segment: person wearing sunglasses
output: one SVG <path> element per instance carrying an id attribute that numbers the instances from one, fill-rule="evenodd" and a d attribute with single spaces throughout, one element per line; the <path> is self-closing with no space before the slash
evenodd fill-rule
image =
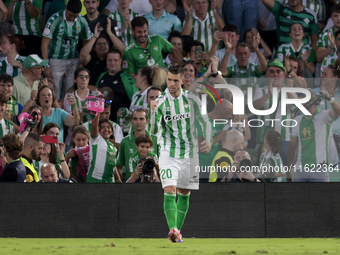
<path id="1" fill-rule="evenodd" d="M 124 51 L 123 63 L 123 69 L 128 73 L 135 79 L 139 69 L 143 66 L 152 66 L 157 65 L 163 68 L 163 53 L 171 53 L 174 57 L 176 62 L 179 63 L 183 60 L 183 56 L 179 50 L 161 36 L 159 35 L 149 35 L 149 24 L 147 19 L 143 17 L 135 17 L 131 22 L 132 32 L 134 36 L 135 41 L 130 44 Z"/>

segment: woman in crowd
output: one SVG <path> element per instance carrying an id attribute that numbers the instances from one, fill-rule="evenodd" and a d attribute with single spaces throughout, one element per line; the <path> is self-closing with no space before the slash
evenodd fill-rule
<path id="1" fill-rule="evenodd" d="M 2 59 L 0 59 L 0 74 L 2 74 L 6 73 L 12 76 L 13 78 L 17 76 L 21 73 L 23 68 L 23 64 L 22 64 L 25 58 L 25 57 L 19 55 L 18 52 L 20 48 L 20 41 L 18 37 L 11 35 L 4 35 L 1 39 L 0 51 L 2 52 L 5 57 Z"/>
<path id="2" fill-rule="evenodd" d="M 281 136 L 278 132 L 272 129 L 269 129 L 266 134 L 264 140 L 263 145 L 265 149 L 260 158 L 260 164 L 259 162 L 260 170 L 260 178 L 263 178 L 267 182 L 282 182 L 282 177 L 286 174 L 282 170 L 283 164 L 279 153 L 282 147 L 282 143 Z"/>
<path id="3" fill-rule="evenodd" d="M 120 176 L 115 170 L 117 149 L 115 147 L 109 140 L 109 139 L 112 134 L 113 129 L 112 125 L 108 119 L 104 118 L 99 120 L 99 115 L 93 120 L 91 129 L 90 140 L 90 160 L 91 164 L 88 172 L 86 178 L 86 183 L 108 183 L 121 182 Z"/>
<path id="4" fill-rule="evenodd" d="M 85 98 L 91 95 L 93 91 L 89 89 L 89 85 L 90 73 L 86 68 L 80 67 L 81 68 L 77 68 L 74 74 L 74 91 L 71 93 L 67 93 L 65 97 L 64 96 L 64 101 L 63 106 L 64 110 L 70 114 L 74 111 L 73 107 L 71 103 L 71 99 L 74 97 L 76 101 L 77 108 L 79 109 L 80 115 L 80 122 L 81 124 L 91 120 L 87 119 L 87 116 L 82 112 L 85 106 Z M 67 137 L 65 141 L 66 145 L 70 146 L 73 127 L 69 127 L 68 129 L 68 133 Z"/>
<path id="5" fill-rule="evenodd" d="M 279 47 L 276 55 L 278 60 L 282 62 L 286 55 L 292 56 L 297 58 L 303 60 L 306 66 L 310 73 L 310 74 L 306 76 L 312 78 L 312 74 L 314 74 L 315 70 L 316 55 L 314 49 L 308 44 L 303 44 L 303 39 L 305 36 L 304 32 L 303 27 L 300 23 L 293 23 L 290 28 L 289 35 L 291 38 L 291 43 L 287 44 L 283 44 Z M 291 70 L 287 70 L 288 73 Z"/>
<path id="6" fill-rule="evenodd" d="M 186 90 L 189 90 L 190 86 L 194 80 L 198 77 L 198 70 L 195 62 L 191 60 L 190 60 L 183 63 L 182 66 L 184 70 L 184 83 L 182 84 L 182 88 Z"/>
<path id="7" fill-rule="evenodd" d="M 81 183 L 86 183 L 86 175 L 90 166 L 90 159 L 89 161 L 90 153 L 90 146 L 88 145 L 89 141 L 89 134 L 87 130 L 84 126 L 81 125 L 74 128 L 72 135 L 72 144 L 74 149 L 68 151 L 65 157 L 67 163 L 71 160 L 70 165 L 69 163 L 71 175 L 70 179 L 74 182 Z"/>
<path id="8" fill-rule="evenodd" d="M 44 127 L 46 124 L 51 122 L 57 124 L 60 128 L 59 142 L 63 142 L 64 136 L 64 124 L 71 127 L 75 126 L 79 124 L 80 118 L 79 111 L 77 106 L 76 99 L 74 95 L 70 95 L 69 99 L 70 103 L 73 107 L 73 115 L 71 115 L 62 109 L 58 108 L 54 108 L 53 105 L 56 100 L 55 94 L 53 90 L 47 86 L 44 86 L 39 89 L 36 99 L 36 104 L 41 106 L 42 110 L 43 120 Z"/>

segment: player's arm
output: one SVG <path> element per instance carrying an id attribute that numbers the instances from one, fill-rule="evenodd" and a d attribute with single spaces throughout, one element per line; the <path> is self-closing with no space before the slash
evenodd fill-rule
<path id="1" fill-rule="evenodd" d="M 150 133 L 153 134 L 157 134 L 158 132 L 158 127 L 160 124 L 161 117 L 159 112 L 158 114 L 158 101 L 156 100 L 154 100 L 150 102 L 151 116 L 149 124 L 150 126 Z"/>
<path id="2" fill-rule="evenodd" d="M 202 133 L 203 133 L 205 139 L 204 141 L 200 143 L 201 148 L 201 152 L 208 153 L 210 152 L 213 138 L 212 131 L 212 127 L 207 115 L 202 115 L 201 112 L 201 102 L 198 97 L 194 96 L 193 99 L 193 101 L 195 109 L 196 116 L 202 129 Z M 193 128 L 197 128 L 195 127 L 190 127 Z"/>
<path id="3" fill-rule="evenodd" d="M 325 97 L 329 98 L 328 102 L 332 103 L 331 104 L 332 109 L 329 112 L 329 114 L 333 120 L 335 120 L 339 118 L 340 116 L 340 104 L 334 97 L 330 97 L 330 96 L 327 91 L 323 91 L 322 89 L 321 93 L 322 92 L 327 96 Z"/>
<path id="4" fill-rule="evenodd" d="M 295 161 L 297 147 L 298 145 L 298 137 L 294 137 L 296 136 L 292 137 L 291 138 L 289 145 L 287 157 L 287 165 L 289 169 L 289 170 L 286 174 L 287 183 L 292 181 L 292 178 L 291 169 Z"/>

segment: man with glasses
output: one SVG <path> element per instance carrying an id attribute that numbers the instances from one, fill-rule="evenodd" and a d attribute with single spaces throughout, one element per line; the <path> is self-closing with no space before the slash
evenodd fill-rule
<path id="1" fill-rule="evenodd" d="M 43 59 L 50 59 L 50 68 L 45 69 L 44 76 L 51 77 L 53 75 L 56 86 L 55 92 L 57 100 L 59 100 L 61 96 L 61 90 L 63 89 L 65 93 L 74 83 L 74 73 L 79 63 L 79 54 L 77 47 L 80 38 L 86 42 L 93 36 L 89 29 L 86 19 L 79 14 L 83 5 L 80 0 L 70 0 L 65 9 L 52 15 L 45 26 L 41 47 L 42 55 Z"/>
<path id="2" fill-rule="evenodd" d="M 114 95 L 114 99 L 111 104 L 111 111 L 110 120 L 116 121 L 118 108 L 122 107 L 129 108 L 131 101 L 132 97 L 138 90 L 135 86 L 135 81 L 130 75 L 126 73 L 121 69 L 122 59 L 122 53 L 117 50 L 111 50 L 107 55 L 107 62 L 106 60 L 107 67 L 107 71 L 101 74 L 97 81 L 96 85 L 99 89 L 102 88 L 107 87 L 111 89 Z"/>
<path id="3" fill-rule="evenodd" d="M 48 60 L 42 60 L 38 55 L 34 54 L 30 55 L 24 60 L 23 65 L 24 71 L 23 69 L 22 73 L 14 78 L 13 95 L 17 99 L 18 103 L 24 106 L 26 102 L 30 100 L 31 94 L 33 90 L 38 90 L 39 79 L 41 78 L 44 67 L 48 64 Z"/>
<path id="4" fill-rule="evenodd" d="M 183 58 L 180 51 L 170 43 L 162 37 L 158 35 L 153 35 L 155 36 L 148 35 L 148 20 L 143 17 L 135 17 L 131 22 L 132 30 L 135 40 L 126 48 L 124 52 L 124 56 L 123 67 L 125 71 L 135 78 L 139 69 L 143 66 L 153 66 L 157 65 L 163 68 L 163 53 L 171 53 L 179 64 Z"/>

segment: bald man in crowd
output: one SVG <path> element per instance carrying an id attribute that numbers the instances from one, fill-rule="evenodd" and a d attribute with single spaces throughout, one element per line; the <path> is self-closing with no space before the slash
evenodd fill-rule
<path id="1" fill-rule="evenodd" d="M 209 182 L 218 182 L 226 175 L 227 171 L 231 166 L 234 162 L 234 156 L 236 152 L 242 149 L 245 143 L 244 137 L 242 133 L 235 129 L 228 132 L 225 138 L 221 142 L 221 148 L 215 156 L 212 162 L 210 172 L 209 178 Z"/>
<path id="2" fill-rule="evenodd" d="M 200 175 L 200 182 L 208 182 L 209 178 L 209 171 L 206 170 L 211 166 L 212 161 L 219 150 L 220 146 L 220 142 L 226 137 L 228 130 L 222 130 L 226 126 L 223 124 L 214 124 L 214 120 L 221 119 L 230 121 L 232 117 L 233 107 L 229 101 L 225 99 L 221 99 L 222 105 L 218 102 L 213 111 L 211 111 L 208 115 L 209 120 L 211 123 L 213 135 L 213 143 L 211 149 L 209 153 L 206 152 L 204 147 L 200 146 L 201 142 L 205 140 L 204 139 L 201 128 L 202 127 L 198 126 L 198 131 L 199 153 Z"/>
<path id="3" fill-rule="evenodd" d="M 53 164 L 49 163 L 45 163 L 41 168 L 40 173 L 40 177 L 41 175 L 42 182 L 49 183 L 49 182 L 60 183 L 67 183 L 71 182 L 67 179 L 64 179 L 58 178 L 58 172 Z"/>

